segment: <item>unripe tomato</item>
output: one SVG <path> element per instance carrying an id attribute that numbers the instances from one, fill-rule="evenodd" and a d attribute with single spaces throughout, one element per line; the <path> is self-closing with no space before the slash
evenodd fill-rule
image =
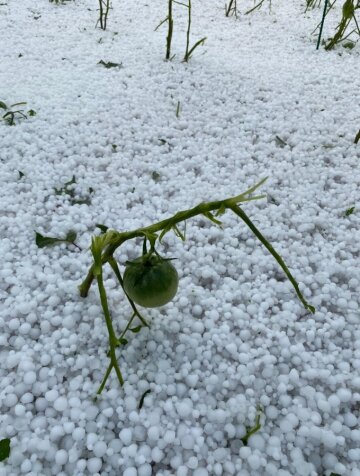
<path id="1" fill-rule="evenodd" d="M 147 254 L 127 263 L 123 279 L 124 289 L 127 295 L 137 304 L 141 306 L 151 308 L 163 306 L 172 300 L 176 294 L 178 287 L 178 274 L 175 268 L 169 261 L 155 254 Z"/>

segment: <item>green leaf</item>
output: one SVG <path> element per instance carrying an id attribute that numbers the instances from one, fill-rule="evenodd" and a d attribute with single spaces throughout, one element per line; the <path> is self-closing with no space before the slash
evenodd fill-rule
<path id="1" fill-rule="evenodd" d="M 35 111 L 32 109 L 31 108 L 28 112 L 28 115 L 31 117 L 35 116 L 37 114 L 36 111 Z"/>
<path id="2" fill-rule="evenodd" d="M 139 326 L 132 328 L 128 329 L 132 332 L 135 333 L 137 333 L 141 330 L 142 326 L 140 324 Z"/>
<path id="3" fill-rule="evenodd" d="M 100 229 L 102 233 L 106 233 L 109 228 L 109 227 L 106 226 L 101 224 L 97 224 L 94 226 Z"/>
<path id="4" fill-rule="evenodd" d="M 122 63 L 106 62 L 105 62 L 102 60 L 101 60 L 97 63 L 103 65 L 104 67 L 108 69 L 110 68 L 121 67 L 122 65 Z"/>
<path id="5" fill-rule="evenodd" d="M 97 236 L 92 238 L 91 243 L 91 251 L 93 255 L 94 259 L 93 272 L 95 277 L 96 276 L 100 276 L 102 273 L 102 263 L 101 259 L 102 249 L 102 244 L 103 242 L 102 237 L 97 237 Z"/>
<path id="6" fill-rule="evenodd" d="M 158 172 L 154 171 L 153 170 L 151 177 L 152 175 L 152 179 L 156 182 L 159 182 L 161 178 L 161 176 Z"/>
<path id="7" fill-rule="evenodd" d="M 164 228 L 160 234 L 159 237 L 159 242 L 161 243 L 163 238 L 167 232 L 168 233 L 172 228 L 170 224 L 169 226 Z"/>
<path id="8" fill-rule="evenodd" d="M 151 390 L 149 389 L 145 391 L 142 396 L 139 402 L 138 409 L 141 409 L 143 405 L 145 397 L 150 393 L 151 393 Z"/>
<path id="9" fill-rule="evenodd" d="M 251 436 L 261 429 L 260 418 L 260 414 L 256 415 L 255 424 L 253 427 L 248 427 L 246 428 L 247 432 L 246 435 L 240 440 L 243 442 L 244 446 L 247 446 L 249 437 Z"/>
<path id="10" fill-rule="evenodd" d="M 7 105 L 2 101 L 0 101 L 0 108 L 4 109 L 4 110 L 8 109 Z"/>
<path id="11" fill-rule="evenodd" d="M 121 338 L 118 340 L 119 344 L 126 345 L 128 344 L 128 340 L 124 338 Z"/>
<path id="12" fill-rule="evenodd" d="M 64 242 L 64 239 L 61 239 L 53 237 L 44 236 L 37 232 L 35 232 L 36 234 L 36 244 L 39 248 L 43 248 L 49 246 L 51 246 L 58 243 Z"/>
<path id="13" fill-rule="evenodd" d="M 4 461 L 5 459 L 9 457 L 10 453 L 10 440 L 11 439 L 8 438 L 0 440 L 0 461 Z"/>
<path id="14" fill-rule="evenodd" d="M 19 175 L 19 179 L 20 179 L 25 176 L 25 174 L 19 170 L 18 171 Z"/>
<path id="15" fill-rule="evenodd" d="M 204 44 L 207 38 L 208 37 L 204 37 L 196 42 L 192 47 L 186 54 L 184 58 L 185 63 L 186 62 L 189 60 L 193 53 L 195 49 L 199 46 Z"/>
<path id="16" fill-rule="evenodd" d="M 345 211 L 345 216 L 348 216 L 354 213 L 355 209 L 355 206 L 354 206 L 350 208 Z"/>
<path id="17" fill-rule="evenodd" d="M 283 147 L 287 146 L 287 143 L 282 139 L 278 136 L 275 136 L 275 140 L 277 144 L 281 147 Z"/>
<path id="18" fill-rule="evenodd" d="M 74 230 L 70 230 L 67 234 L 65 240 L 71 243 L 72 243 L 76 240 L 77 236 L 77 234 Z"/>

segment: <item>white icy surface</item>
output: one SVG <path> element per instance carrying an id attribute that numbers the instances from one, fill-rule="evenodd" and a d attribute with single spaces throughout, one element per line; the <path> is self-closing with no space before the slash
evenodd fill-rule
<path id="1" fill-rule="evenodd" d="M 11 127 L 0 121 L 0 241 L 0 438 L 11 438 L 11 456 L 0 465 L 0 476 L 36 475 L 211 476 L 290 475 L 313 476 L 335 472 L 345 476 L 360 476 L 360 357 L 359 302 L 360 146 L 352 143 L 360 126 L 359 109 L 360 73 L 359 46 L 350 51 L 340 47 L 333 52 L 317 51 L 310 33 L 322 15 L 319 9 L 306 13 L 300 1 L 274 2 L 271 14 L 266 6 L 252 16 L 225 19 L 222 1 L 194 1 L 192 42 L 207 35 L 206 45 L 198 48 L 189 64 L 181 63 L 185 45 L 185 12 L 176 6 L 172 63 L 164 62 L 166 28 L 154 29 L 166 15 L 166 1 L 113 2 L 106 33 L 95 28 L 97 2 L 81 0 L 58 6 L 45 0 L 9 0 L 0 6 L 1 50 L 0 99 L 8 104 L 27 100 L 26 110 L 34 109 L 38 115 Z M 93 398 L 107 365 L 107 333 L 95 285 L 86 300 L 79 297 L 77 288 L 91 262 L 88 246 L 97 222 L 119 230 L 133 229 L 159 220 L 197 203 L 237 195 L 266 175 L 269 179 L 262 189 L 268 199 L 243 206 L 245 210 L 283 256 L 308 300 L 318 309 L 313 316 L 305 311 L 277 264 L 235 215 L 225 214 L 223 231 L 201 217 L 188 221 L 186 244 L 169 235 L 161 252 L 175 257 L 181 285 L 174 301 L 160 310 L 144 311 L 152 327 L 132 335 L 119 360 L 127 383 L 120 389 L 114 375 L 97 403 Z M 123 329 L 130 310 L 113 277 L 107 274 L 106 284 L 116 329 Z M 64 245 L 40 249 L 35 244 L 35 229 L 45 235 L 63 236 L 73 228 L 83 251 Z M 72 177 L 76 176 L 75 194 L 84 199 L 92 187 L 91 205 L 72 205 L 68 198 L 53 193 Z M 140 243 L 127 242 L 117 255 L 121 264 L 140 253 Z M 253 423 L 261 406 L 261 428 L 244 447 L 240 439 Z M 334 16 L 326 21 L 324 37 L 330 36 L 338 19 Z M 97 63 L 101 60 L 122 63 L 122 68 L 106 69 Z M 139 411 L 139 400 L 147 389 L 151 389 Z M 345 211 L 354 205 L 356 212 L 345 218 Z M 180 100 L 180 118 L 174 114 Z"/>

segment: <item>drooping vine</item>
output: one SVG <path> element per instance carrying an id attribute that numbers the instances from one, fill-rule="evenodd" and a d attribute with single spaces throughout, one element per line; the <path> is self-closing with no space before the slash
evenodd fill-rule
<path id="1" fill-rule="evenodd" d="M 196 216 L 204 216 L 218 226 L 222 224 L 218 217 L 228 210 L 232 211 L 248 226 L 255 236 L 273 256 L 285 273 L 294 288 L 297 295 L 304 306 L 309 312 L 314 313 L 316 309 L 308 303 L 299 288 L 298 284 L 282 258 L 254 224 L 239 204 L 264 198 L 264 195 L 252 195 L 267 179 L 263 179 L 257 184 L 238 196 L 223 200 L 201 203 L 193 208 L 181 211 L 171 217 L 146 227 L 140 228 L 130 231 L 121 232 L 110 230 L 92 239 L 91 250 L 93 257 L 93 263 L 85 279 L 79 288 L 81 297 L 86 297 L 94 278 L 97 282 L 99 293 L 109 337 L 109 347 L 108 356 L 110 361 L 98 391 L 100 395 L 113 368 L 121 386 L 125 380 L 120 369 L 116 353 L 117 349 L 127 344 L 126 334 L 130 331 L 136 333 L 143 327 L 149 327 L 148 323 L 139 311 L 136 304 L 126 291 L 127 287 L 114 256 L 115 251 L 128 240 L 139 238 L 143 238 L 143 257 L 139 260 L 134 260 L 144 266 L 144 274 L 152 271 L 153 262 L 151 258 L 152 254 L 159 256 L 155 248 L 156 244 L 160 243 L 165 234 L 171 231 L 185 241 L 185 236 L 179 231 L 178 224 Z M 103 266 L 109 264 L 126 296 L 132 309 L 132 313 L 127 325 L 120 335 L 116 336 L 112 321 L 103 279 Z M 156 281 L 156 272 L 151 275 L 152 283 L 156 287 L 151 290 L 158 289 Z M 157 304 L 148 306 L 144 300 L 142 306 L 155 308 Z M 132 327 L 136 318 L 140 321 L 140 325 Z M 147 251 L 146 242 L 151 244 L 150 252 Z M 159 264 L 158 258 L 155 264 Z M 163 292 L 161 286 L 159 292 Z M 161 298 L 159 302 L 163 302 Z"/>

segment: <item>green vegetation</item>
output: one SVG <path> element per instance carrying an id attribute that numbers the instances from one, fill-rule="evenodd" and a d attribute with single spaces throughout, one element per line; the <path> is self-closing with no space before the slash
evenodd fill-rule
<path id="1" fill-rule="evenodd" d="M 9 106 L 4 102 L 0 100 L 0 109 L 6 112 L 2 115 L 2 119 L 9 125 L 12 126 L 16 124 L 18 120 L 24 119 L 28 119 L 28 116 L 32 117 L 36 115 L 36 112 L 32 109 L 26 112 L 28 115 L 25 114 L 23 109 L 17 109 L 13 110 L 12 108 L 19 106 L 22 106 L 28 104 L 25 102 L 20 102 L 12 104 Z"/>
<path id="2" fill-rule="evenodd" d="M 5 438 L 5 439 L 0 440 L 0 462 L 3 461 L 9 457 L 10 453 L 10 440 L 9 438 Z"/>
<path id="3" fill-rule="evenodd" d="M 247 431 L 244 437 L 241 438 L 242 443 L 243 441 L 244 446 L 247 446 L 248 445 L 248 441 L 250 437 L 261 429 L 260 419 L 261 415 L 261 412 L 259 411 L 255 419 L 255 424 L 251 427 L 246 427 L 246 431 Z"/>
<path id="4" fill-rule="evenodd" d="M 155 29 L 156 32 L 164 23 L 168 23 L 168 28 L 166 40 L 166 49 L 165 60 L 172 60 L 175 55 L 171 55 L 171 49 L 173 33 L 174 25 L 173 8 L 173 4 L 176 4 L 187 9 L 187 21 L 186 40 L 186 44 L 185 53 L 183 58 L 183 62 L 188 62 L 197 47 L 205 43 L 206 37 L 203 38 L 197 41 L 194 45 L 190 47 L 190 39 L 192 16 L 192 5 L 191 0 L 187 0 L 187 4 L 180 2 L 176 0 L 168 0 L 168 13 L 166 18 L 160 22 L 158 26 Z"/>
<path id="5" fill-rule="evenodd" d="M 74 174 L 71 179 L 67 182 L 59 189 L 55 188 L 54 190 L 55 194 L 59 196 L 64 195 L 68 197 L 71 205 L 91 205 L 91 196 L 94 192 L 94 189 L 90 187 L 88 189 L 88 195 L 83 198 L 76 198 L 76 194 L 75 192 L 74 185 L 76 185 L 76 178 Z"/>
<path id="6" fill-rule="evenodd" d="M 342 12 L 340 21 L 336 29 L 334 36 L 323 43 L 327 51 L 334 49 L 335 46 L 346 41 L 343 45 L 345 48 L 352 49 L 355 45 L 356 41 L 352 38 L 360 37 L 360 27 L 356 15 L 360 9 L 360 4 L 359 0 L 345 0 L 343 4 L 341 12 Z M 316 29 L 319 28 L 319 32 L 317 44 L 317 48 L 318 50 L 321 42 L 323 28 L 327 15 L 333 10 L 337 0 L 332 1 L 328 0 L 325 0 L 323 11 L 322 20 Z M 307 4 L 307 8 L 313 8 L 316 6 L 320 6 L 321 0 L 317 2 L 314 0 L 308 0 Z"/>
<path id="7" fill-rule="evenodd" d="M 230 0 L 229 5 L 225 4 L 225 14 L 227 17 L 232 16 L 238 17 L 237 16 L 237 0 Z"/>
<path id="8" fill-rule="evenodd" d="M 160 257 L 154 246 L 161 242 L 166 233 L 172 231 L 184 241 L 186 236 L 179 230 L 178 224 L 196 216 L 204 216 L 218 226 L 223 225 L 219 218 L 228 209 L 235 214 L 248 226 L 255 236 L 273 256 L 285 273 L 295 290 L 298 297 L 304 306 L 309 312 L 314 313 L 316 309 L 308 303 L 301 292 L 297 283 L 284 261 L 262 234 L 238 204 L 265 198 L 261 195 L 251 196 L 267 179 L 263 179 L 257 184 L 238 196 L 222 200 L 200 204 L 193 208 L 178 212 L 173 216 L 149 226 L 126 232 L 120 232 L 109 230 L 102 225 L 97 225 L 101 230 L 101 234 L 92 238 L 91 249 L 93 257 L 93 263 L 85 279 L 79 288 L 81 297 L 86 297 L 93 280 L 97 281 L 99 293 L 109 337 L 109 350 L 108 354 L 110 362 L 97 394 L 101 393 L 112 370 L 114 367 L 119 383 L 123 386 L 124 380 L 117 361 L 116 349 L 127 344 L 125 336 L 128 331 L 135 333 L 139 332 L 141 328 L 149 326 L 147 322 L 138 309 L 136 303 L 148 306 L 148 289 L 140 289 L 140 298 L 138 292 L 132 293 L 136 284 L 141 287 L 144 283 L 138 284 L 143 277 L 139 273 L 139 267 L 135 270 L 136 278 L 127 282 L 125 270 L 124 279 L 114 256 L 115 251 L 128 240 L 139 238 L 143 238 L 143 256 L 140 261 L 153 256 Z M 132 309 L 132 314 L 127 325 L 118 338 L 117 338 L 113 325 L 103 278 L 103 266 L 109 264 L 126 296 Z M 159 296 L 153 297 L 159 301 L 155 302 L 151 299 L 151 307 L 162 305 L 174 296 L 177 288 L 177 280 L 172 269 L 171 273 L 170 288 L 165 290 L 162 283 L 156 283 L 155 276 L 158 270 L 155 270 L 155 275 L 151 275 L 150 286 L 153 292 L 159 292 Z M 132 327 L 136 318 L 140 320 L 140 326 Z M 167 269 L 157 273 L 162 276 L 171 270 Z M 150 252 L 147 251 L 147 243 L 150 243 Z M 150 268 L 159 264 L 149 263 Z M 147 276 L 146 276 L 146 285 L 150 284 Z M 140 267 L 149 265 L 142 262 Z M 130 293 L 128 283 L 132 287 Z M 160 265 L 166 260 L 161 259 Z"/>
<path id="9" fill-rule="evenodd" d="M 359 24 L 356 17 L 356 11 L 360 9 L 360 2 L 357 0 L 345 0 L 342 9 L 342 16 L 338 25 L 335 33 L 333 37 L 326 43 L 325 48 L 327 50 L 331 50 L 338 44 L 344 41 L 349 39 L 350 35 L 354 34 L 360 37 L 360 31 Z M 334 3 L 330 6 L 330 10 L 333 7 Z M 351 28 L 352 23 L 353 27 Z"/>
<path id="10" fill-rule="evenodd" d="M 45 236 L 37 232 L 35 232 L 35 237 L 36 245 L 40 248 L 42 248 L 50 246 L 61 243 L 66 243 L 74 245 L 77 248 L 81 251 L 81 248 L 75 243 L 76 237 L 77 239 L 77 234 L 75 231 L 71 230 L 66 234 L 65 238 L 61 238 Z"/>
<path id="11" fill-rule="evenodd" d="M 109 11 L 110 9 L 110 0 L 98 0 L 99 4 L 99 16 L 97 24 L 98 23 L 99 23 L 102 30 L 106 30 Z"/>

